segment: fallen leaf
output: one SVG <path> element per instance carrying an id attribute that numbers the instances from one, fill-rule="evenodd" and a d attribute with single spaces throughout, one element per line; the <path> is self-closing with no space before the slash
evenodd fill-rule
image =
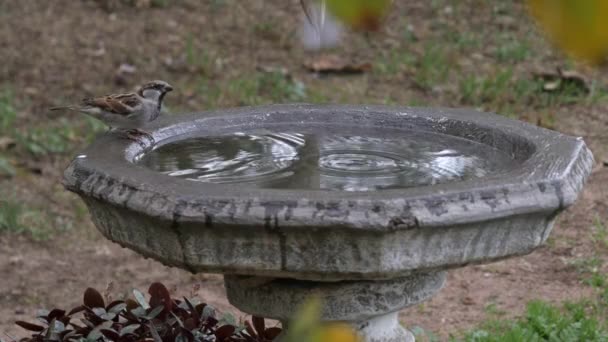
<path id="1" fill-rule="evenodd" d="M 563 70 L 561 68 L 557 67 L 555 71 L 547 71 L 533 72 L 533 77 L 543 80 L 543 90 L 550 92 L 561 90 L 569 86 L 573 86 L 587 93 L 590 91 L 589 80 L 583 75 L 575 71 Z"/>
<path id="2" fill-rule="evenodd" d="M 0 136 L 0 150 L 7 150 L 12 148 L 16 146 L 16 144 L 15 140 L 9 137 Z"/>
<path id="3" fill-rule="evenodd" d="M 468 305 L 474 305 L 475 303 L 474 299 L 468 296 L 467 296 L 463 298 L 461 302 L 463 303 L 461 304 Z"/>
<path id="4" fill-rule="evenodd" d="M 135 66 L 127 63 L 122 63 L 119 67 L 117 72 L 123 74 L 131 74 L 135 73 L 137 69 L 136 68 Z"/>
<path id="5" fill-rule="evenodd" d="M 310 71 L 320 73 L 331 73 L 354 74 L 366 72 L 372 69 L 372 64 L 368 62 L 362 63 L 354 63 L 346 60 L 336 55 L 323 55 L 312 60 L 306 61 L 303 66 Z"/>
<path id="6" fill-rule="evenodd" d="M 260 72 L 274 74 L 279 74 L 287 78 L 291 77 L 291 76 L 287 68 L 283 67 L 265 66 L 258 66 L 257 65 L 256 70 Z"/>
<path id="7" fill-rule="evenodd" d="M 135 73 L 137 69 L 134 65 L 129 64 L 125 63 L 122 63 L 117 70 L 115 74 L 115 78 L 114 80 L 117 85 L 123 86 L 127 84 L 127 76 Z"/>

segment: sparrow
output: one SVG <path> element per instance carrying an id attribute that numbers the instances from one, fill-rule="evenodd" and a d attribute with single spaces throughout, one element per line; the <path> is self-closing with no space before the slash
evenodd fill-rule
<path id="1" fill-rule="evenodd" d="M 105 95 L 100 97 L 88 98 L 83 99 L 80 105 L 76 105 L 50 108 L 50 110 L 66 110 L 80 112 L 91 116 L 103 122 L 111 128 L 115 128 L 127 130 L 127 137 L 134 139 L 139 135 L 145 135 L 151 137 L 149 133 L 139 129 L 147 123 L 157 119 L 161 112 L 162 103 L 164 98 L 167 93 L 174 89 L 166 81 L 156 80 L 144 84 L 133 93 Z"/>

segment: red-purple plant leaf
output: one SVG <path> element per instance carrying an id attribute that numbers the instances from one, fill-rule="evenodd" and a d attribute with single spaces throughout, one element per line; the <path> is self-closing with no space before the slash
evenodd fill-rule
<path id="1" fill-rule="evenodd" d="M 76 325 L 77 324 L 71 323 L 71 325 L 75 330 L 77 334 L 84 335 L 88 334 L 88 332 L 90 329 L 89 327 L 85 326 L 84 327 Z"/>
<path id="2" fill-rule="evenodd" d="M 57 319 L 57 320 L 61 322 L 66 326 L 70 323 L 71 317 L 69 316 L 63 316 Z"/>
<path id="3" fill-rule="evenodd" d="M 189 309 L 191 313 L 192 317 L 196 322 L 196 326 L 198 326 L 200 322 L 200 316 L 197 310 L 190 300 L 185 297 L 184 296 L 184 301 Z"/>
<path id="4" fill-rule="evenodd" d="M 104 336 L 108 338 L 112 341 L 116 341 L 120 336 L 118 332 L 112 329 L 100 329 L 100 331 Z"/>
<path id="5" fill-rule="evenodd" d="M 219 321 L 216 319 L 212 317 L 208 317 L 205 322 L 205 326 L 210 327 L 215 327 L 218 323 Z"/>
<path id="6" fill-rule="evenodd" d="M 104 300 L 101 294 L 96 290 L 92 288 L 87 288 L 84 294 L 84 296 L 83 303 L 90 308 L 105 308 L 105 305 Z"/>
<path id="7" fill-rule="evenodd" d="M 60 334 L 62 341 L 69 341 L 72 339 L 76 339 L 76 337 L 81 336 L 76 331 L 72 330 L 66 330 Z"/>
<path id="8" fill-rule="evenodd" d="M 224 341 L 225 340 L 234 334 L 236 327 L 231 325 L 224 325 L 216 330 L 214 334 L 220 341 Z"/>
<path id="9" fill-rule="evenodd" d="M 264 318 L 256 316 L 252 316 L 252 322 L 258 336 L 264 336 L 265 328 L 265 323 Z"/>
<path id="10" fill-rule="evenodd" d="M 264 337 L 267 339 L 272 341 L 273 340 L 282 332 L 282 328 L 276 327 L 270 327 L 265 330 Z"/>
<path id="11" fill-rule="evenodd" d="M 62 317 L 64 316 L 66 312 L 63 310 L 58 309 L 54 309 L 50 311 L 48 315 L 48 319 L 53 320 L 51 319 L 57 318 L 57 319 Z"/>
<path id="12" fill-rule="evenodd" d="M 185 337 L 188 342 L 192 342 L 196 339 L 195 338 L 192 332 L 184 328 L 181 328 L 180 330 L 180 334 L 178 336 L 182 335 L 181 336 Z"/>
<path id="13" fill-rule="evenodd" d="M 198 329 L 198 324 L 197 320 L 193 317 L 189 317 L 183 321 L 184 328 L 190 331 L 195 330 L 197 327 Z"/>
<path id="14" fill-rule="evenodd" d="M 173 302 L 170 293 L 166 287 L 162 283 L 156 282 L 150 285 L 148 292 L 151 297 L 149 303 L 151 307 L 155 307 L 162 306 L 164 307 L 166 313 L 172 312 L 173 306 Z"/>
<path id="15" fill-rule="evenodd" d="M 125 300 L 125 302 L 127 305 L 127 310 L 130 311 L 138 307 L 140 307 L 139 306 L 138 302 L 132 299 L 129 298 Z"/>
<path id="16" fill-rule="evenodd" d="M 83 311 L 87 309 L 86 308 L 83 304 L 72 309 L 68 312 L 67 316 L 71 316 L 75 314 Z"/>
<path id="17" fill-rule="evenodd" d="M 203 317 L 203 313 L 204 309 L 207 305 L 206 303 L 200 303 L 195 306 L 196 312 L 198 313 L 199 317 Z"/>
<path id="18" fill-rule="evenodd" d="M 24 329 L 28 330 L 29 331 L 40 332 L 46 329 L 42 326 L 35 324 L 23 321 L 17 321 L 14 323 Z"/>
<path id="19" fill-rule="evenodd" d="M 92 329 L 95 328 L 96 325 L 92 322 L 87 319 L 81 319 L 81 320 L 87 327 Z"/>
<path id="20" fill-rule="evenodd" d="M 129 324 L 134 324 L 139 323 L 139 321 L 138 317 L 131 312 L 129 311 L 127 311 L 122 313 L 122 316 L 127 320 Z"/>
<path id="21" fill-rule="evenodd" d="M 188 310 L 177 306 L 174 306 L 172 313 L 180 317 L 180 318 L 184 318 L 191 317 L 192 315 Z"/>

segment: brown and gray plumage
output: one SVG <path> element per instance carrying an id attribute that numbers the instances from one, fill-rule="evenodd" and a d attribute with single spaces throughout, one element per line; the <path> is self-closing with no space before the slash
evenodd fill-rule
<path id="1" fill-rule="evenodd" d="M 140 87 L 137 92 L 133 93 L 108 95 L 95 98 L 86 98 L 78 105 L 52 108 L 49 110 L 69 110 L 84 113 L 93 117 L 103 122 L 112 128 L 128 129 L 137 132 L 144 132 L 139 129 L 147 123 L 156 119 L 160 114 L 162 106 L 162 102 L 166 94 L 174 89 L 165 81 L 156 80 L 145 84 Z"/>

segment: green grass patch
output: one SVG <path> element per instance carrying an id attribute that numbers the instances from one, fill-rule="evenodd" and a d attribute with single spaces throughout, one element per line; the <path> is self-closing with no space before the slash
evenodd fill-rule
<path id="1" fill-rule="evenodd" d="M 515 37 L 512 35 L 508 34 L 502 36 L 498 39 L 499 41 L 495 51 L 494 56 L 497 62 L 506 64 L 511 63 L 517 63 L 525 61 L 531 54 L 531 50 L 528 41 L 520 37 Z"/>
<path id="2" fill-rule="evenodd" d="M 68 115 L 78 115 L 76 121 L 71 117 L 62 117 L 57 120 L 52 121 L 48 121 L 42 124 L 19 125 L 18 115 L 12 91 L 8 89 L 4 89 L 0 94 L 0 135 L 14 140 L 17 146 L 15 153 L 20 154 L 27 154 L 37 156 L 53 154 L 67 154 L 72 153 L 80 146 L 82 141 L 91 141 L 95 135 L 105 129 L 105 125 L 99 121 L 85 115 L 75 114 Z M 2 157 L 0 161 L 0 169 L 7 170 L 6 157 Z"/>
<path id="3" fill-rule="evenodd" d="M 449 72 L 450 61 L 449 61 L 441 44 L 435 43 L 430 43 L 425 46 L 424 54 L 418 59 L 416 71 L 414 75 L 414 82 L 421 88 L 425 90 L 432 90 L 433 87 L 443 82 L 448 78 Z"/>
<path id="4" fill-rule="evenodd" d="M 62 229 L 70 228 L 71 224 L 67 223 L 58 216 L 36 208 L 32 208 L 28 207 L 20 201 L 13 199 L 2 199 L 0 202 L 0 233 L 17 234 L 24 234 L 38 241 L 47 240 L 56 232 Z"/>
<path id="5" fill-rule="evenodd" d="M 508 342 L 531 341 L 608 341 L 608 333 L 605 324 L 598 315 L 598 308 L 594 305 L 585 301 L 577 303 L 566 303 L 561 309 L 544 301 L 533 301 L 528 304 L 525 317 L 514 321 L 507 321 L 495 320 L 485 323 L 482 328 L 466 333 L 463 339 L 452 338 L 451 341 L 483 342 Z"/>
<path id="6" fill-rule="evenodd" d="M 221 105 L 255 105 L 276 103 L 297 102 L 305 101 L 308 99 L 307 88 L 303 83 L 279 72 L 260 72 L 235 78 L 229 80 L 225 86 L 223 92 L 215 91 L 220 97 L 219 101 Z"/>
<path id="7" fill-rule="evenodd" d="M 8 136 L 14 129 L 14 125 L 16 121 L 17 115 L 16 108 L 15 110 L 12 90 L 6 89 L 2 90 L 4 91 L 0 91 L 0 135 L 4 135 Z"/>

